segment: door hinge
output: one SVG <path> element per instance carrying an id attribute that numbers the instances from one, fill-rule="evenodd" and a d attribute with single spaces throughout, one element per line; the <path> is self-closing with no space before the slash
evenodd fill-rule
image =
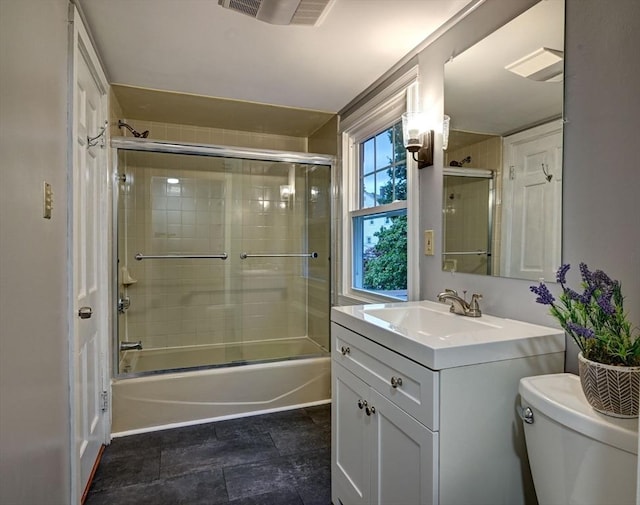
<path id="1" fill-rule="evenodd" d="M 511 165 L 509 168 L 509 178 L 510 180 L 514 180 L 516 176 L 515 171 L 515 166 Z"/>
<path id="2" fill-rule="evenodd" d="M 109 405 L 108 392 L 103 390 L 100 394 L 100 399 L 101 411 L 105 413 L 108 409 Z"/>

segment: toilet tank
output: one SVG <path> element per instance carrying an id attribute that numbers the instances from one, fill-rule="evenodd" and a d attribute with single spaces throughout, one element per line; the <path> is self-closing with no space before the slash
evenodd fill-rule
<path id="1" fill-rule="evenodd" d="M 519 389 L 522 409 L 530 408 L 533 415 L 533 423 L 524 422 L 525 438 L 530 466 L 539 505 L 574 504 L 586 505 L 623 504 L 634 505 L 637 479 L 638 419 L 620 419 L 604 415 L 593 410 L 584 397 L 578 376 L 571 374 L 551 374 L 520 379 Z"/>

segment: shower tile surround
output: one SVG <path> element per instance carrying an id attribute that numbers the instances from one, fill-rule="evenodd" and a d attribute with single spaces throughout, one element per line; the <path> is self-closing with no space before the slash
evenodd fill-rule
<path id="1" fill-rule="evenodd" d="M 150 504 L 157 505 L 181 503 L 198 504 L 269 504 L 330 505 L 330 404 L 320 406 L 130 436 L 116 439 L 106 448 L 86 501 L 86 505 L 113 504 Z"/>
<path id="2" fill-rule="evenodd" d="M 443 200 L 445 208 L 443 212 L 446 233 L 444 250 L 449 251 L 468 251 L 486 247 L 486 240 L 489 234 L 487 216 L 488 188 L 488 182 L 484 179 L 461 177 L 447 177 L 444 184 L 445 194 Z M 487 270 L 487 257 L 474 255 L 460 255 L 452 257 L 456 260 L 455 270 L 459 272 L 484 274 Z"/>
<path id="3" fill-rule="evenodd" d="M 224 340 L 234 342 L 240 338 L 228 333 L 227 328 L 239 332 L 241 321 L 229 315 L 233 312 L 230 306 L 217 304 L 213 294 L 210 304 L 187 307 L 176 323 L 178 294 L 166 285 L 146 291 L 141 281 L 133 275 L 140 282 L 125 289 L 120 282 L 118 288 L 130 296 L 132 301 L 131 308 L 125 316 L 117 318 L 121 340 L 142 340 L 144 348 L 208 344 L 216 344 Z M 123 110 L 113 89 L 110 89 L 110 136 L 133 136 L 127 129 L 117 127 L 119 118 L 128 121 L 138 132 L 149 130 L 149 139 L 300 152 L 309 152 L 310 145 L 324 153 L 337 154 L 337 121 L 335 117 L 308 138 L 263 132 L 256 132 L 145 120 L 138 115 L 130 116 Z M 306 335 L 326 350 L 329 346 L 330 266 L 309 261 L 305 293 L 291 291 L 289 298 L 290 304 L 282 300 L 275 302 L 275 310 L 261 312 L 259 306 L 264 300 L 257 289 L 244 300 L 253 305 L 246 313 L 242 324 L 253 334 L 259 334 L 260 339 L 284 337 L 283 324 L 289 326 L 296 336 Z M 202 209 L 211 205 L 226 205 L 213 198 L 204 198 L 201 191 L 194 196 L 167 194 L 166 207 L 156 209 L 159 220 L 166 219 L 167 244 L 180 233 L 195 246 L 214 246 L 211 237 L 222 225 L 215 222 L 215 215 L 207 224 Z M 172 273 L 160 265 L 152 274 L 130 257 L 126 265 L 142 279 L 155 275 L 155 284 L 181 283 L 185 287 L 190 283 L 195 286 L 204 274 L 221 276 L 221 265 L 213 263 L 209 269 L 201 263 L 186 265 L 181 270 L 180 277 L 176 279 L 177 269 Z M 307 202 L 308 223 L 307 238 L 309 250 L 317 251 L 320 257 L 329 258 L 331 243 L 322 231 L 330 226 L 329 195 L 320 195 L 321 202 Z M 154 307 L 162 322 L 153 323 L 150 313 L 143 318 L 140 301 L 149 306 L 151 299 L 171 301 L 175 305 L 165 311 L 159 307 Z M 306 295 L 307 316 L 305 332 L 297 334 L 301 322 L 288 314 L 287 307 L 301 302 Z M 310 188 L 330 185 L 330 174 L 323 171 L 310 171 L 307 183 Z M 177 223 L 178 202 L 188 212 L 195 210 L 196 223 L 183 222 Z M 162 187 L 157 187 L 146 196 L 156 200 L 155 205 L 160 206 L 165 203 Z M 135 227 L 141 230 L 148 226 L 149 217 L 136 210 Z M 136 209 L 136 197 L 140 198 L 139 189 L 137 194 L 127 195 L 126 205 L 131 209 Z M 127 334 L 125 320 L 131 316 L 134 326 Z M 123 199 L 120 199 L 119 226 L 123 225 Z M 261 280 L 243 281 L 257 288 Z M 124 257 L 124 244 L 118 244 L 119 256 Z M 272 237 L 264 237 L 268 228 L 263 228 L 262 241 L 270 241 Z M 221 186 L 219 177 L 206 183 Z M 151 323 L 160 333 L 150 333 Z M 239 287 L 240 279 L 236 276 L 232 281 Z M 257 202 L 249 199 L 248 204 L 255 208 Z M 318 212 L 325 205 L 327 216 Z M 201 293 L 198 298 L 201 303 L 207 298 Z M 130 243 L 126 252 L 135 254 Z M 227 212 L 232 207 L 227 200 Z M 246 333 L 241 339 L 250 339 Z M 278 319 L 286 311 L 287 316 Z M 282 242 L 282 237 L 273 237 Z"/>
<path id="4" fill-rule="evenodd" d="M 328 346 L 328 329 L 317 323 L 318 315 L 311 318 L 308 331 L 304 307 L 309 279 L 310 303 L 328 318 L 328 284 L 317 280 L 328 279 L 328 272 L 314 272 L 313 260 L 309 262 L 308 276 L 301 275 L 303 262 L 292 264 L 289 258 L 257 258 L 241 264 L 238 259 L 241 252 L 296 252 L 311 247 L 328 257 L 328 243 L 314 227 L 314 202 L 306 202 L 301 191 L 286 199 L 282 198 L 281 187 L 293 183 L 298 189 L 328 183 L 328 170 L 324 181 L 313 179 L 323 176 L 313 172 L 307 177 L 300 171 L 294 176 L 288 165 L 204 157 L 198 160 L 198 170 L 168 169 L 163 159 L 140 166 L 125 160 L 127 181 L 120 183 L 124 196 L 120 201 L 120 226 L 126 226 L 126 237 L 119 242 L 120 268 L 125 267 L 137 282 L 125 289 L 132 306 L 120 320 L 127 319 L 127 329 L 121 340 L 142 341 L 143 349 L 297 337 L 313 332 L 320 345 Z M 134 261 L 136 252 L 147 254 L 226 252 L 230 260 L 182 260 Z M 325 225 L 328 218 L 321 210 L 316 220 Z M 141 154 L 124 152 L 121 157 L 134 159 Z M 179 184 L 168 184 L 168 177 L 178 177 Z M 304 232 L 307 215 L 310 223 L 308 232 Z M 319 296 L 313 296 L 313 289 L 321 291 Z"/>
<path id="5" fill-rule="evenodd" d="M 458 161 L 470 156 L 471 160 L 470 164 L 464 164 L 468 168 L 475 168 L 493 170 L 495 174 L 494 182 L 495 186 L 494 215 L 493 227 L 494 229 L 492 241 L 492 271 L 493 275 L 499 275 L 500 269 L 500 254 L 502 210 L 502 169 L 503 165 L 502 150 L 503 138 L 497 136 L 480 142 L 451 151 L 446 151 L 444 162 L 445 166 L 449 165 L 450 161 L 454 160 Z"/>

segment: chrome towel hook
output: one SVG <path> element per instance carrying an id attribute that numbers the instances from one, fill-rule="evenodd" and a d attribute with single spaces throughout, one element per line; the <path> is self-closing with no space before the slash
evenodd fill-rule
<path id="1" fill-rule="evenodd" d="M 93 147 L 99 143 L 101 148 L 105 148 L 105 139 L 106 129 L 108 125 L 108 121 L 105 120 L 104 126 L 101 127 L 99 132 L 96 136 L 92 137 L 87 136 L 87 148 Z"/>

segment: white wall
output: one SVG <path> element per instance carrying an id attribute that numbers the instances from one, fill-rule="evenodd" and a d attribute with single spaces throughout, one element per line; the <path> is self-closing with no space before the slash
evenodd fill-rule
<path id="1" fill-rule="evenodd" d="M 564 157 L 563 232 L 563 261 L 576 265 L 583 260 L 592 268 L 600 268 L 622 281 L 626 307 L 633 322 L 640 326 L 640 157 L 638 153 L 638 119 L 640 115 L 640 66 L 637 53 L 640 46 L 640 3 L 636 0 L 567 0 L 566 29 L 566 72 Z M 461 52 L 533 4 L 535 0 L 488 0 L 464 20 L 419 54 L 420 84 L 426 106 L 432 110 L 434 124 L 443 114 L 443 65 L 449 57 Z M 433 300 L 444 287 L 483 293 L 482 308 L 487 313 L 557 326 L 544 307 L 536 303 L 528 288 L 532 283 L 528 281 L 442 272 L 440 259 L 442 244 L 437 241 L 435 257 L 421 257 L 421 298 Z M 442 152 L 436 152 L 435 167 L 420 172 L 421 228 L 435 230 L 438 238 L 442 232 Z M 573 352 L 569 352 L 568 370 L 577 371 Z"/>
<path id="2" fill-rule="evenodd" d="M 67 299 L 67 63 L 68 29 L 66 0 L 0 0 L 0 163 L 1 169 L 0 198 L 0 504 L 69 503 L 70 488 Z M 44 180 L 52 184 L 54 195 L 53 216 L 51 220 L 42 219 L 42 197 Z"/>

